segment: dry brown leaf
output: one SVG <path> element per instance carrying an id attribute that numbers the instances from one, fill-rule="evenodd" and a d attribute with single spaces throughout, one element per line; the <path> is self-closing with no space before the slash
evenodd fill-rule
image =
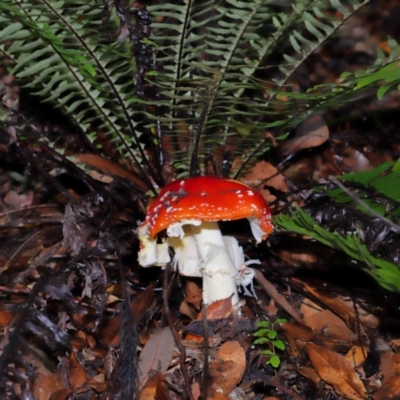
<path id="1" fill-rule="evenodd" d="M 141 391 L 139 396 L 139 400 L 168 400 L 169 396 L 168 395 L 168 390 L 164 375 L 158 372 L 149 379 L 145 386 Z"/>
<path id="2" fill-rule="evenodd" d="M 319 305 L 311 300 L 305 297 L 300 307 L 300 310 L 303 316 L 304 320 L 305 320 L 312 315 L 319 312 L 323 311 L 323 308 Z"/>
<path id="3" fill-rule="evenodd" d="M 153 286 L 149 285 L 146 289 L 133 298 L 130 304 L 131 315 L 132 319 L 132 324 L 135 323 L 134 319 L 135 317 L 138 321 L 144 313 L 149 309 L 153 301 L 154 297 Z M 108 325 L 102 332 L 102 339 L 106 344 L 115 345 L 119 343 L 120 315 L 115 315 L 112 319 Z"/>
<path id="4" fill-rule="evenodd" d="M 214 359 L 210 364 L 210 375 L 212 380 L 211 389 L 212 392 L 221 394 L 224 396 L 228 396 L 230 392 L 234 389 L 241 380 L 245 371 L 246 363 L 245 352 L 239 342 L 235 341 L 228 341 L 221 346 L 218 352 L 218 359 Z"/>
<path id="5" fill-rule="evenodd" d="M 321 380 L 321 378 L 313 368 L 301 366 L 295 369 L 302 375 L 307 378 L 311 380 L 315 383 L 318 384 Z"/>
<path id="6" fill-rule="evenodd" d="M 269 313 L 268 314 L 272 316 L 276 316 L 279 310 L 276 306 L 275 303 L 276 302 L 272 299 L 271 299 L 269 304 L 265 306 L 265 310 Z"/>
<path id="7" fill-rule="evenodd" d="M 81 386 L 85 383 L 87 379 L 86 372 L 85 370 L 77 360 L 75 354 L 71 354 L 69 359 L 70 361 L 70 378 L 72 385 L 76 388 Z"/>
<path id="8" fill-rule="evenodd" d="M 212 320 L 216 319 L 225 318 L 229 317 L 232 312 L 232 302 L 231 297 L 225 299 L 219 300 L 207 306 L 206 311 L 206 315 L 208 320 Z M 203 313 L 199 312 L 196 319 L 201 320 L 202 320 L 202 314 Z"/>
<path id="9" fill-rule="evenodd" d="M 342 151 L 338 151 L 336 154 L 335 160 L 338 167 L 341 169 L 342 173 L 354 172 L 358 172 L 365 171 L 373 169 L 373 165 L 370 161 L 362 152 L 352 148 L 350 146 L 346 146 Z"/>
<path id="10" fill-rule="evenodd" d="M 5 310 L 0 310 L 0 328 L 3 328 L 9 324 L 14 317 L 15 315 Z"/>
<path id="11" fill-rule="evenodd" d="M 319 146 L 327 141 L 329 137 L 329 129 L 321 116 L 315 115 L 300 124 L 297 128 L 295 137 L 286 141 L 278 147 L 278 153 L 282 156 L 287 156 L 292 155 L 303 149 Z"/>
<path id="12" fill-rule="evenodd" d="M 87 386 L 100 393 L 104 391 L 106 387 L 106 383 L 104 374 L 99 374 L 95 376 L 91 379 L 91 380 L 87 382 L 86 386 Z"/>
<path id="13" fill-rule="evenodd" d="M 305 324 L 311 328 L 315 332 L 321 332 L 326 335 L 350 343 L 351 339 L 355 334 L 347 326 L 342 319 L 329 310 L 325 310 L 314 314 L 305 319 Z"/>
<path id="14" fill-rule="evenodd" d="M 398 347 L 400 347 L 400 338 L 396 338 L 398 339 L 393 339 L 391 342 L 393 346 Z"/>
<path id="15" fill-rule="evenodd" d="M 191 390 L 192 398 L 197 399 L 201 396 L 201 392 L 199 383 L 197 382 L 196 382 L 191 385 Z"/>
<path id="16" fill-rule="evenodd" d="M 150 370 L 154 370 L 163 374 L 167 371 L 172 359 L 174 348 L 174 340 L 170 327 L 165 327 L 153 333 L 149 340 L 146 344 L 141 353 L 139 358 L 140 386 L 141 388 L 147 382 Z"/>
<path id="17" fill-rule="evenodd" d="M 400 376 L 392 376 L 375 394 L 375 400 L 396 400 L 400 398 Z"/>
<path id="18" fill-rule="evenodd" d="M 217 392 L 215 392 L 211 395 L 213 396 L 209 396 L 208 395 L 207 400 L 230 400 L 229 397 L 223 395 Z"/>
<path id="19" fill-rule="evenodd" d="M 305 264 L 310 264 L 315 263 L 319 260 L 317 254 L 311 252 L 307 252 L 303 247 L 303 249 L 299 248 L 292 248 L 289 250 L 283 250 L 276 253 L 282 260 L 290 264 L 294 265 Z"/>
<path id="20" fill-rule="evenodd" d="M 11 190 L 4 196 L 3 200 L 5 203 L 13 208 L 18 209 L 30 206 L 32 204 L 34 197 L 34 193 L 30 192 L 19 194 L 13 190 Z"/>
<path id="21" fill-rule="evenodd" d="M 392 356 L 392 363 L 395 374 L 400 375 L 400 353 L 397 353 Z"/>
<path id="22" fill-rule="evenodd" d="M 358 319 L 364 327 L 375 328 L 379 325 L 379 319 L 370 313 L 369 313 L 357 305 L 357 315 L 355 314 L 354 307 L 354 302 L 350 299 L 345 299 L 343 296 L 337 295 L 333 297 L 331 292 L 325 292 L 317 289 L 307 283 L 301 282 L 305 290 L 317 298 L 321 302 L 324 304 L 336 314 L 340 316 L 349 326 L 351 329 L 354 324 L 358 325 Z"/>
<path id="23" fill-rule="evenodd" d="M 309 343 L 306 347 L 309 356 L 313 366 L 321 378 L 327 383 L 333 386 L 334 390 L 340 395 L 352 400 L 361 400 L 366 398 L 366 391 L 364 386 L 360 379 L 353 369 L 349 362 L 342 356 L 334 352 L 317 345 Z"/>
<path id="24" fill-rule="evenodd" d="M 50 400 L 67 400 L 72 393 L 72 390 L 68 389 L 63 389 L 54 393 L 49 397 L 47 398 Z"/>
<path id="25" fill-rule="evenodd" d="M 191 320 L 195 320 L 197 316 L 197 311 L 185 300 L 183 300 L 180 305 L 179 310 L 181 314 L 186 316 L 190 318 Z"/>
<path id="26" fill-rule="evenodd" d="M 278 191 L 287 192 L 288 189 L 285 177 L 277 170 L 275 166 L 265 161 L 261 161 L 254 166 L 246 175 L 244 178 L 244 182 L 250 186 L 259 188 L 259 191 L 268 203 L 270 203 L 276 200 L 276 196 L 272 195 L 269 190 L 263 187 L 265 185 L 272 187 Z"/>
<path id="27" fill-rule="evenodd" d="M 305 342 L 307 342 L 311 340 L 313 336 L 313 333 L 311 329 L 305 325 L 301 323 L 298 323 L 286 322 L 282 324 L 281 325 L 281 329 L 282 328 L 285 334 L 289 335 L 294 339 L 298 341 Z"/>
<path id="28" fill-rule="evenodd" d="M 43 369 L 38 369 L 39 374 L 35 378 L 33 391 L 34 393 L 34 398 L 37 400 L 49 400 L 49 394 L 54 393 L 61 391 L 62 394 L 64 390 L 69 390 L 65 386 L 63 381 L 61 377 L 61 372 L 59 371 L 52 373 L 47 372 Z"/>
<path id="29" fill-rule="evenodd" d="M 185 292 L 186 296 L 186 301 L 194 306 L 197 310 L 200 309 L 202 300 L 202 289 L 196 284 L 198 283 L 188 280 L 186 284 Z"/>
<path id="30" fill-rule="evenodd" d="M 113 175 L 128 179 L 130 181 L 136 185 L 141 190 L 145 192 L 149 189 L 147 184 L 134 174 L 126 170 L 120 166 L 105 158 L 92 154 L 81 154 L 76 156 L 77 160 L 81 161 L 85 163 L 98 169 L 104 173 Z"/>
<path id="31" fill-rule="evenodd" d="M 345 357 L 347 361 L 351 364 L 353 368 L 356 368 L 363 364 L 365 360 L 368 353 L 368 349 L 367 347 L 357 346 L 353 346 L 348 352 Z"/>

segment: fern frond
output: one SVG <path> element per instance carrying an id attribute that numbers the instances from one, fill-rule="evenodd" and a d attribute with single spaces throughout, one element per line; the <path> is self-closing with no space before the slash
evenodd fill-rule
<path id="1" fill-rule="evenodd" d="M 331 232 L 323 228 L 319 225 L 308 215 L 300 209 L 294 210 L 288 215 L 280 215 L 274 218 L 274 223 L 278 227 L 304 235 L 310 236 L 316 240 L 326 245 L 342 251 L 348 255 L 354 260 L 361 262 L 361 265 L 366 272 L 373 277 L 378 284 L 388 290 L 400 292 L 400 268 L 396 265 L 381 258 L 374 257 L 362 242 L 357 234 L 349 235 L 344 237 L 336 232 Z"/>
<path id="2" fill-rule="evenodd" d="M 110 44 L 105 35 L 100 34 L 102 16 L 101 9 L 85 3 L 72 1 L 44 1 L 39 3 L 26 0 L 6 1 L 0 3 L 0 11 L 3 17 L 0 21 L 0 50 L 13 61 L 13 67 L 10 72 L 32 89 L 34 93 L 54 103 L 79 126 L 86 135 L 94 129 L 101 129 L 113 139 L 118 141 L 117 149 L 120 153 L 120 159 L 132 164 L 135 171 L 139 171 L 145 166 L 147 173 L 141 174 L 151 188 L 148 173 L 155 182 L 160 182 L 147 158 L 141 138 L 142 134 L 133 118 L 135 100 L 133 84 L 127 85 L 133 74 L 130 55 L 124 50 L 124 44 L 118 42 Z"/>
<path id="3" fill-rule="evenodd" d="M 336 32 L 339 26 L 369 0 L 353 0 L 347 7 L 340 0 L 300 0 L 278 12 L 271 0 L 256 0 L 248 1 L 228 0 L 220 3 L 216 7 L 213 1 L 205 2 L 200 8 L 194 2 L 188 1 L 172 5 L 154 5 L 148 9 L 160 21 L 153 24 L 154 35 L 153 39 L 159 60 L 158 84 L 166 100 L 165 124 L 163 128 L 173 145 L 172 156 L 184 175 L 188 173 L 191 155 L 198 155 L 204 161 L 208 155 L 225 146 L 231 136 L 236 137 L 240 145 L 231 157 L 241 156 L 244 164 L 267 149 L 268 145 L 264 139 L 265 130 L 278 127 L 288 129 L 308 117 L 314 96 L 303 92 L 302 102 L 297 101 L 295 92 L 278 122 L 274 110 L 277 103 L 282 103 L 275 97 L 284 89 L 286 94 L 288 83 L 299 66 L 319 46 Z M 268 58 L 284 46 L 283 62 L 279 67 L 280 73 L 273 80 L 269 99 L 265 99 L 264 82 L 258 78 L 261 70 L 267 71 L 274 66 L 268 66 Z M 339 8 L 342 15 L 338 20 L 323 11 L 333 6 Z M 244 137 L 239 131 L 246 132 Z M 153 117 L 153 125 L 157 119 Z"/>
<path id="4" fill-rule="evenodd" d="M 102 9 L 76 0 L 44 1 L 37 4 L 32 0 L 4 0 L 0 5 L 0 49 L 14 66 L 10 69 L 37 94 L 54 103 L 75 122 L 86 135 L 93 137 L 99 128 L 107 134 L 124 163 L 133 167 L 149 185 L 162 183 L 161 172 L 164 150 L 168 155 L 168 164 L 173 164 L 179 175 L 204 171 L 206 161 L 218 152 L 226 162 L 241 157 L 241 169 L 234 171 L 227 168 L 216 172 L 227 174 L 242 173 L 255 158 L 267 150 L 271 144 L 265 138 L 265 130 L 288 130 L 315 112 L 339 101 L 346 101 L 353 96 L 356 81 L 350 79 L 340 87 L 329 85 L 324 88 L 317 87 L 307 92 L 296 92 L 290 88 L 290 81 L 298 68 L 315 49 L 336 32 L 339 26 L 369 0 L 296 0 L 292 5 L 278 8 L 272 0 L 225 0 L 218 3 L 208 0 L 200 4 L 192 0 L 155 4 L 147 8 L 153 20 L 146 35 L 137 35 L 139 21 L 148 11 L 137 2 L 132 8 L 118 0 L 112 2 L 116 11 L 106 23 L 102 22 Z M 118 40 L 135 42 L 135 56 L 130 56 L 125 43 L 108 41 L 107 34 L 117 32 Z M 334 6 L 342 15 L 328 12 Z M 142 51 L 146 56 L 145 65 L 141 65 Z M 279 97 L 282 93 L 288 98 L 284 103 Z M 131 76 L 136 78 L 136 95 Z M 148 149 L 158 149 L 159 157 Z M 200 170 L 193 162 L 200 159 Z M 269 58 L 279 61 L 271 65 Z"/>

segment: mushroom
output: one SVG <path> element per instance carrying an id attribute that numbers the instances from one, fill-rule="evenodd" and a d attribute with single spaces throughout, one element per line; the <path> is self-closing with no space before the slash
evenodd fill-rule
<path id="1" fill-rule="evenodd" d="M 243 249 L 239 245 L 235 238 L 222 236 L 217 222 L 247 218 L 256 241 L 261 243 L 273 230 L 270 210 L 261 194 L 252 188 L 238 181 L 212 176 L 204 176 L 177 180 L 164 187 L 149 208 L 145 220 L 138 229 L 140 243 L 139 264 L 143 266 L 162 265 L 169 261 L 168 246 L 175 250 L 174 266 L 179 268 L 181 275 L 190 276 L 198 276 L 203 278 L 203 300 L 206 305 L 232 296 L 232 304 L 237 304 L 239 300 L 236 284 L 251 283 L 252 276 L 244 261 Z M 168 237 L 163 243 L 158 244 L 156 235 L 166 228 Z"/>

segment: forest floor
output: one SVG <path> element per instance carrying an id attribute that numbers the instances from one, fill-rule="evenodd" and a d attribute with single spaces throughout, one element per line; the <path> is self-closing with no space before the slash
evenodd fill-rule
<path id="1" fill-rule="evenodd" d="M 136 386 L 140 400 L 197 398 L 230 399 L 316 399 L 400 399 L 400 295 L 383 289 L 343 254 L 306 237 L 278 230 L 258 246 L 241 223 L 223 223 L 223 232 L 239 238 L 248 258 L 260 260 L 261 264 L 253 264 L 255 297 L 242 295 L 241 312 L 232 310 L 229 298 L 206 310 L 208 323 L 206 335 L 201 306 L 201 282 L 197 279 L 185 279 L 167 268 L 140 269 L 137 262 L 138 243 L 135 231 L 145 212 L 132 206 L 133 195 L 119 177 L 111 177 L 99 166 L 102 182 L 109 178 L 108 191 L 85 193 L 82 172 L 53 169 L 49 174 L 41 169 L 40 144 L 34 153 L 18 143 L 9 145 L 0 142 L 0 377 L 25 399 L 49 400 L 120 398 L 121 386 Z M 275 213 L 284 212 L 290 207 L 306 205 L 321 213 L 339 230 L 351 216 L 322 202 L 309 202 L 314 186 L 325 184 L 330 176 L 373 169 L 386 161 L 398 161 L 400 154 L 400 94 L 392 91 L 381 100 L 372 92 L 346 106 L 329 109 L 301 124 L 288 140 L 275 149 L 271 160 L 261 160 L 243 180 L 250 184 L 256 183 Z M 387 51 L 388 34 L 400 42 L 400 5 L 395 1 L 375 1 L 351 18 L 342 29 L 346 32 L 325 43 L 298 72 L 292 84 L 301 87 L 337 80 L 342 72 L 357 70 L 371 64 L 378 48 Z M 129 288 L 131 320 L 121 313 L 125 289 L 120 278 L 120 265 Z M 56 124 L 43 112 L 38 128 L 56 131 L 65 129 L 61 123 Z M 139 358 L 132 370 L 121 371 L 128 363 L 122 355 Z M 0 394 L 0 399 L 8 398 L 6 393 Z"/>

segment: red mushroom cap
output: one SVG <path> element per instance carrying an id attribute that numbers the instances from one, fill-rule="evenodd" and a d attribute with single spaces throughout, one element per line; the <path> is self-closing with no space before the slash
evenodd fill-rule
<path id="1" fill-rule="evenodd" d="M 184 220 L 218 221 L 225 220 L 235 220 L 245 218 L 257 218 L 261 229 L 263 233 L 262 237 L 265 238 L 274 230 L 271 221 L 271 211 L 261 194 L 252 188 L 238 181 L 214 176 L 202 176 L 177 180 L 164 187 L 150 207 L 147 213 L 146 218 L 142 225 L 147 224 L 149 233 L 152 237 L 172 224 Z"/>

